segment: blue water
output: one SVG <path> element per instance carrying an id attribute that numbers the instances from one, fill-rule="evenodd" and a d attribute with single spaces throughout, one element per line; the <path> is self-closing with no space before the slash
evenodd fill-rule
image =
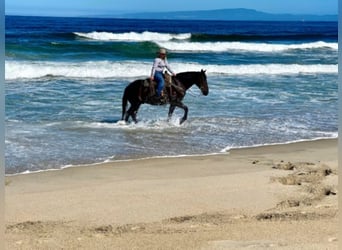
<path id="1" fill-rule="evenodd" d="M 72 165 L 148 157 L 220 153 L 233 148 L 337 137 L 338 96 L 337 73 L 337 22 L 256 22 L 137 20 L 81 18 L 30 17 L 6 16 L 6 174 L 59 168 Z M 121 117 L 121 99 L 124 88 L 133 80 L 148 77 L 155 54 L 159 47 L 164 47 L 169 51 L 168 60 L 175 72 L 206 70 L 210 92 L 208 96 L 202 96 L 196 86 L 191 88 L 183 101 L 189 108 L 188 121 L 180 126 L 178 121 L 183 114 L 181 110 L 176 110 L 172 121 L 166 122 L 168 107 L 142 105 L 138 114 L 139 124 L 117 122 Z"/>

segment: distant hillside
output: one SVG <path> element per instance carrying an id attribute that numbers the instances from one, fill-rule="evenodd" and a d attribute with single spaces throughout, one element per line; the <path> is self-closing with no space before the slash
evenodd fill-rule
<path id="1" fill-rule="evenodd" d="M 215 10 L 193 11 L 160 12 L 154 12 L 134 13 L 117 15 L 108 17 L 126 18 L 147 19 L 166 19 L 189 20 L 228 20 L 237 21 L 241 20 L 248 21 L 338 21 L 338 15 L 304 15 L 282 14 L 272 14 L 251 9 L 237 8 L 239 9 L 221 9 Z"/>

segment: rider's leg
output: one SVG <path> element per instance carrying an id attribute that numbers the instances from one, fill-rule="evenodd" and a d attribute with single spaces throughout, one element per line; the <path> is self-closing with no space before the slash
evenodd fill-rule
<path id="1" fill-rule="evenodd" d="M 155 79 L 157 83 L 157 96 L 161 96 L 162 91 L 164 87 L 164 80 L 162 72 L 156 72 L 154 78 L 155 76 Z"/>

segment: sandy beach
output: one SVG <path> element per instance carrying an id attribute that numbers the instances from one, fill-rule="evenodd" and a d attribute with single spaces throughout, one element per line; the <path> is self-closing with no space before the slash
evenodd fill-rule
<path id="1" fill-rule="evenodd" d="M 338 249 L 337 180 L 337 139 L 331 139 L 246 149 L 232 150 L 226 154 L 203 156 L 138 160 L 68 168 L 63 170 L 18 175 L 6 177 L 5 220 L 6 225 L 5 242 L 6 249 L 206 249 Z"/>

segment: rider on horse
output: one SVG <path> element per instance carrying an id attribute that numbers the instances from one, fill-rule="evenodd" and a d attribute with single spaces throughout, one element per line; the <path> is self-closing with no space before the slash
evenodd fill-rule
<path id="1" fill-rule="evenodd" d="M 158 51 L 158 57 L 155 58 L 152 69 L 151 73 L 150 80 L 155 80 L 157 83 L 157 96 L 159 99 L 164 97 L 163 96 L 164 80 L 163 72 L 165 68 L 170 72 L 171 72 L 173 76 L 177 76 L 174 72 L 170 67 L 167 61 L 166 54 L 166 49 L 162 48 Z"/>
<path id="2" fill-rule="evenodd" d="M 125 89 L 122 99 L 122 120 L 127 122 L 131 116 L 134 122 L 137 122 L 137 113 L 140 105 L 145 103 L 153 105 L 170 104 L 168 117 L 171 118 L 172 114 L 176 107 L 180 108 L 184 110 L 184 116 L 179 120 L 181 125 L 187 118 L 188 111 L 188 107 L 184 105 L 182 101 L 188 89 L 195 84 L 201 91 L 204 96 L 208 95 L 209 91 L 205 70 L 198 71 L 200 72 L 195 71 L 185 72 L 181 72 L 177 74 L 177 78 L 173 77 L 170 84 L 165 94 L 168 98 L 163 101 L 155 101 L 153 97 L 155 92 L 154 88 L 156 87 L 152 84 L 150 79 L 138 79 L 128 84 Z M 131 104 L 128 110 L 126 110 L 128 102 Z"/>

